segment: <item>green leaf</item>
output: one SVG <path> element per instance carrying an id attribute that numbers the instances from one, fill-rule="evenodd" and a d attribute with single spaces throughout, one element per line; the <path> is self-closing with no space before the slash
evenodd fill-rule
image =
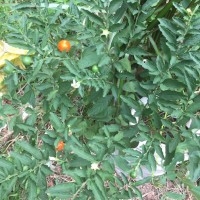
<path id="1" fill-rule="evenodd" d="M 98 188 L 98 187 L 95 182 L 91 181 L 88 183 L 90 188 L 92 191 L 95 198 L 96 199 L 100 200 L 104 200 L 104 198 L 101 192 Z"/>
<path id="2" fill-rule="evenodd" d="M 82 58 L 78 61 L 78 66 L 81 68 L 86 68 L 92 66 L 96 64 L 98 64 L 99 61 L 101 57 L 99 55 L 98 56 L 96 52 L 88 51 L 84 53 Z"/>
<path id="3" fill-rule="evenodd" d="M 75 192 L 76 190 L 75 183 L 70 182 L 68 183 L 64 183 L 56 185 L 47 189 L 46 192 L 48 196 L 62 198 L 71 198 Z"/>
<path id="4" fill-rule="evenodd" d="M 97 174 L 96 176 L 95 174 L 95 179 L 94 177 L 95 182 L 98 187 L 98 188 L 101 192 L 102 195 L 105 200 L 107 200 L 108 199 L 105 188 L 104 183 L 101 177 Z"/>
<path id="5" fill-rule="evenodd" d="M 33 200 L 37 199 L 37 189 L 36 184 L 32 179 L 28 179 L 28 200 Z"/>
<path id="6" fill-rule="evenodd" d="M 151 54 L 143 49 L 144 48 L 138 47 L 134 47 L 127 50 L 127 52 L 128 54 L 136 56 L 148 56 Z"/>
<path id="7" fill-rule="evenodd" d="M 14 170 L 14 166 L 12 162 L 11 164 L 11 162 L 4 159 L 0 158 L 0 167 L 1 167 L 7 170 L 12 171 Z"/>
<path id="8" fill-rule="evenodd" d="M 190 36 L 186 38 L 185 43 L 186 46 L 195 46 L 199 44 L 200 44 L 200 34 L 193 34 L 195 35 L 190 35 Z"/>
<path id="9" fill-rule="evenodd" d="M 113 140 L 117 142 L 123 139 L 124 135 L 123 136 L 123 132 L 120 132 L 114 136 Z"/>
<path id="10" fill-rule="evenodd" d="M 162 84 L 160 84 L 161 91 L 162 89 L 163 91 L 166 90 L 171 90 L 175 91 L 174 90 L 182 89 L 186 86 L 184 84 L 174 79 L 167 79 L 163 81 Z"/>
<path id="11" fill-rule="evenodd" d="M 175 35 L 171 34 L 173 33 L 171 32 L 167 29 L 163 27 L 160 25 L 159 24 L 159 28 L 162 33 L 168 42 L 173 43 L 171 44 L 176 44 L 176 39 Z"/>
<path id="12" fill-rule="evenodd" d="M 10 153 L 11 157 L 13 157 L 15 159 L 19 160 L 23 166 L 30 165 L 32 163 L 32 159 L 27 155 L 23 154 L 20 154 L 14 151 L 11 151 Z"/>
<path id="13" fill-rule="evenodd" d="M 114 23 L 115 23 L 119 22 L 124 15 L 127 9 L 127 4 L 123 2 L 122 6 L 116 11 L 113 17 Z"/>
<path id="14" fill-rule="evenodd" d="M 160 92 L 159 97 L 160 98 L 164 99 L 165 100 L 174 101 L 184 99 L 185 97 L 183 94 L 183 93 L 178 92 L 174 91 L 166 90 L 168 91 L 164 91 Z"/>
<path id="15" fill-rule="evenodd" d="M 152 170 L 152 172 L 155 172 L 156 170 L 156 161 L 154 155 L 151 153 L 149 153 L 148 156 L 148 160 Z"/>
<path id="16" fill-rule="evenodd" d="M 88 115 L 90 116 L 94 116 L 99 114 L 103 111 L 109 109 L 107 108 L 112 98 L 111 96 L 107 96 L 103 98 L 101 98 L 95 102 L 95 103 L 88 111 Z"/>
<path id="17" fill-rule="evenodd" d="M 64 127 L 64 126 L 61 121 L 57 115 L 51 112 L 50 115 L 49 120 L 50 118 L 51 123 L 53 126 L 58 132 L 63 131 Z"/>
<path id="18" fill-rule="evenodd" d="M 4 185 L 4 189 L 5 189 L 2 196 L 0 197 L 3 199 L 7 199 L 8 196 L 11 192 L 15 186 L 17 181 L 17 177 L 13 177 L 6 182 L 8 184 Z"/>
<path id="19" fill-rule="evenodd" d="M 138 88 L 138 83 L 135 81 L 130 81 L 126 82 L 123 86 L 123 90 L 129 92 L 136 92 Z"/>
<path id="20" fill-rule="evenodd" d="M 93 13 L 92 13 L 87 10 L 82 9 L 83 14 L 84 14 L 89 17 L 89 19 L 99 25 L 103 26 L 103 22 L 102 18 L 101 18 Z"/>
<path id="21" fill-rule="evenodd" d="M 197 113 L 195 112 L 199 111 L 200 107 L 200 101 L 196 102 L 194 102 L 188 107 L 187 111 L 190 113 Z"/>
<path id="22" fill-rule="evenodd" d="M 122 67 L 122 70 L 125 71 L 131 72 L 131 65 L 129 59 L 126 57 L 122 59 L 121 58 L 120 63 Z"/>
<path id="23" fill-rule="evenodd" d="M 130 165 L 129 167 L 128 163 L 126 159 L 121 157 L 122 156 L 115 156 L 114 159 L 117 167 L 118 167 L 124 171 L 124 172 L 128 172 L 130 169 Z"/>
<path id="24" fill-rule="evenodd" d="M 125 96 L 120 96 L 120 97 L 124 103 L 125 103 L 130 107 L 136 109 L 140 108 L 139 107 L 139 103 L 132 99 Z"/>
<path id="25" fill-rule="evenodd" d="M 109 6 L 109 11 L 111 14 L 115 12 L 122 6 L 123 2 L 123 0 L 112 0 Z"/>
<path id="26" fill-rule="evenodd" d="M 27 152 L 29 153 L 34 157 L 39 160 L 42 160 L 43 157 L 41 153 L 37 148 L 32 146 L 32 145 L 25 141 L 17 141 L 16 143 L 23 149 Z"/>
<path id="27" fill-rule="evenodd" d="M 90 154 L 85 152 L 84 150 L 79 148 L 76 146 L 71 145 L 70 147 L 74 154 L 78 155 L 79 157 L 91 162 L 94 162 L 95 161 L 95 157 Z"/>
<path id="28" fill-rule="evenodd" d="M 110 133 L 119 131 L 120 127 L 118 124 L 113 124 L 109 125 L 105 125 L 107 130 L 110 132 Z"/>
<path id="29" fill-rule="evenodd" d="M 31 131 L 36 132 L 36 129 L 31 126 L 24 124 L 17 124 L 16 126 L 20 129 L 24 131 Z"/>
<path id="30" fill-rule="evenodd" d="M 171 199 L 180 200 L 184 200 L 186 196 L 185 194 L 180 194 L 172 192 L 167 192 L 166 191 L 165 196 Z"/>

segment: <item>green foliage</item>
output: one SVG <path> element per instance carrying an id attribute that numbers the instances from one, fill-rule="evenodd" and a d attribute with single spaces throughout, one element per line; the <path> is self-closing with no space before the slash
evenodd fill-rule
<path id="1" fill-rule="evenodd" d="M 150 178 L 135 182 L 129 180 L 129 174 L 142 175 L 142 167 L 146 167 L 153 175 L 157 166 L 157 160 L 155 153 L 163 160 L 166 172 L 165 176 L 171 180 L 178 178 L 189 188 L 198 199 L 200 195 L 198 187 L 193 187 L 200 177 L 200 141 L 199 137 L 200 123 L 199 110 L 200 40 L 199 33 L 200 11 L 197 1 L 171 1 L 167 4 L 162 1 L 144 1 L 126 0 L 70 1 L 65 7 L 59 6 L 55 8 L 49 7 L 48 1 L 36 1 L 19 3 L 10 8 L 0 6 L 0 18 L 1 38 L 11 45 L 21 48 L 28 49 L 33 59 L 33 63 L 24 70 L 16 68 L 15 72 L 7 75 L 4 82 L 7 88 L 7 93 L 3 95 L 0 107 L 0 127 L 7 125 L 9 134 L 14 142 L 2 144 L 0 160 L 0 195 L 2 199 L 19 199 L 23 197 L 30 199 L 89 199 L 129 199 L 143 196 L 136 187 L 150 180 Z M 68 182 L 56 179 L 52 187 L 48 187 L 46 178 L 54 172 L 54 165 L 59 166 L 61 174 L 71 178 Z M 62 39 L 68 39 L 71 44 L 71 50 L 67 53 L 58 51 L 57 44 Z M 168 192 L 166 198 L 183 199 L 184 195 Z M 61 152 L 55 150 L 59 141 L 65 141 L 65 147 Z M 91 71 L 94 65 L 98 65 L 98 74 Z M 146 142 L 139 151 L 136 147 L 140 142 Z M 184 161 L 184 155 L 187 151 L 190 162 Z M 147 103 L 142 103 L 141 97 L 147 97 Z M 182 167 L 181 171 L 177 171 L 178 162 Z M 166 146 L 165 153 L 161 147 L 162 143 Z M 191 124 L 187 125 L 190 119 Z"/>

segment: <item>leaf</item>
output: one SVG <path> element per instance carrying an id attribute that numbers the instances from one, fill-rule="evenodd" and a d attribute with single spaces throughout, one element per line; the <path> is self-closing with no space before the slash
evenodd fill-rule
<path id="1" fill-rule="evenodd" d="M 95 182 L 98 187 L 98 188 L 101 192 L 102 195 L 105 200 L 107 200 L 108 199 L 105 188 L 104 183 L 101 177 L 97 174 L 96 176 L 95 174 L 95 179 L 94 177 Z"/>
<path id="2" fill-rule="evenodd" d="M 129 48 L 127 51 L 128 54 L 136 56 L 148 56 L 151 54 L 143 49 L 144 48 L 138 47 L 132 47 L 134 48 Z"/>
<path id="3" fill-rule="evenodd" d="M 14 151 L 11 151 L 10 153 L 11 157 L 13 157 L 15 159 L 19 160 L 23 166 L 30 165 L 31 165 L 32 161 L 32 159 L 28 156 L 27 155 L 18 153 Z"/>
<path id="4" fill-rule="evenodd" d="M 28 200 L 33 200 L 37 199 L 37 189 L 36 184 L 32 179 L 28 179 Z"/>
<path id="5" fill-rule="evenodd" d="M 174 91 L 166 90 L 168 91 L 164 91 L 160 92 L 159 97 L 160 98 L 164 99 L 165 100 L 174 101 L 184 99 L 185 97 L 183 94 L 183 93 L 178 92 Z"/>
<path id="6" fill-rule="evenodd" d="M 174 90 L 172 91 L 182 89 L 186 86 L 184 84 L 174 79 L 167 79 L 165 80 L 164 80 L 160 86 L 161 90 L 164 90 L 162 91 L 167 90 Z"/>
<path id="7" fill-rule="evenodd" d="M 186 46 L 195 46 L 199 44 L 200 44 L 200 34 L 194 34 L 196 35 L 191 35 L 188 37 L 186 39 L 184 43 Z"/>
<path id="8" fill-rule="evenodd" d="M 122 71 L 123 70 L 130 72 L 131 72 L 131 65 L 129 59 L 126 57 L 124 58 L 119 61 L 122 67 Z"/>
<path id="9" fill-rule="evenodd" d="M 116 166 L 123 170 L 124 172 L 128 172 L 130 170 L 130 166 L 128 165 L 128 161 L 124 158 L 120 156 L 115 156 L 114 159 Z"/>
<path id="10" fill-rule="evenodd" d="M 17 124 L 16 126 L 20 129 L 24 131 L 28 131 L 26 132 L 31 131 L 36 132 L 36 129 L 31 126 L 24 124 Z"/>
<path id="11" fill-rule="evenodd" d="M 113 17 L 114 23 L 115 23 L 119 22 L 125 13 L 127 9 L 127 4 L 123 2 L 122 6 L 116 11 Z"/>
<path id="12" fill-rule="evenodd" d="M 17 181 L 17 177 L 13 177 L 11 178 L 6 182 L 7 184 L 8 185 L 4 186 L 4 190 L 5 189 L 2 196 L 1 195 L 1 199 L 7 199 L 8 196 L 11 192 L 15 186 Z"/>
<path id="13" fill-rule="evenodd" d="M 165 196 L 171 199 L 180 200 L 184 200 L 186 196 L 185 194 L 180 194 L 172 192 L 167 192 L 166 191 Z"/>
<path id="14" fill-rule="evenodd" d="M 120 132 L 114 136 L 113 140 L 117 142 L 123 139 L 124 136 L 123 132 Z"/>
<path id="15" fill-rule="evenodd" d="M 121 95 L 120 97 L 124 103 L 125 103 L 130 107 L 136 109 L 140 108 L 139 107 L 139 103 L 132 99 L 125 96 L 123 96 Z"/>
<path id="16" fill-rule="evenodd" d="M 126 82 L 123 86 L 123 90 L 129 92 L 133 92 L 137 91 L 138 87 L 138 83 L 135 81 L 130 81 Z"/>
<path id="17" fill-rule="evenodd" d="M 78 61 L 78 66 L 81 68 L 86 68 L 92 66 L 96 64 L 98 64 L 99 61 L 101 57 L 99 55 L 98 56 L 96 52 L 92 52 L 91 51 L 84 53 L 82 58 Z"/>
<path id="18" fill-rule="evenodd" d="M 89 17 L 89 19 L 99 25 L 103 26 L 103 22 L 102 18 L 101 18 L 93 13 L 92 13 L 87 10 L 82 9 L 83 14 L 84 14 Z"/>
<path id="19" fill-rule="evenodd" d="M 75 192 L 76 190 L 75 183 L 70 182 L 68 183 L 64 183 L 56 185 L 47 189 L 46 192 L 48 196 L 62 198 L 71 198 Z"/>
<path id="20" fill-rule="evenodd" d="M 109 6 L 109 11 L 111 14 L 115 12 L 122 6 L 123 2 L 123 0 L 112 0 Z"/>
<path id="21" fill-rule="evenodd" d="M 29 153 L 34 157 L 39 160 L 42 160 L 43 157 L 41 153 L 37 148 L 32 146 L 32 145 L 25 141 L 17 141 L 16 143 L 23 149 L 27 152 Z"/>
<path id="22" fill-rule="evenodd" d="M 173 33 L 171 32 L 167 29 L 163 27 L 160 25 L 159 24 L 159 28 L 163 35 L 166 39 L 167 41 L 173 44 L 176 44 L 176 39 L 175 35 L 171 34 Z"/>
<path id="23" fill-rule="evenodd" d="M 95 161 L 95 157 L 90 154 L 85 152 L 84 150 L 79 148 L 76 146 L 71 145 L 71 147 L 70 147 L 74 154 L 78 155 L 79 157 L 91 162 L 94 162 Z"/>
<path id="24" fill-rule="evenodd" d="M 0 167 L 1 167 L 7 170 L 12 171 L 14 170 L 14 166 L 12 162 L 11 164 L 11 162 L 6 160 L 2 158 L 0 158 Z"/>
<path id="25" fill-rule="evenodd" d="M 162 18 L 163 19 L 158 19 L 158 21 L 159 21 L 161 26 L 166 28 L 171 31 L 175 34 L 177 34 L 177 29 L 175 25 L 174 27 L 174 23 L 173 25 L 170 20 Z"/>
<path id="26" fill-rule="evenodd" d="M 119 131 L 120 127 L 118 124 L 112 124 L 110 125 L 106 125 L 106 128 L 110 133 Z"/>
<path id="27" fill-rule="evenodd" d="M 188 107 L 187 111 L 190 113 L 195 113 L 200 110 L 200 101 L 198 102 L 194 102 Z"/>
<path id="28" fill-rule="evenodd" d="M 92 191 L 95 198 L 96 199 L 100 200 L 104 200 L 104 197 L 103 197 L 101 192 L 98 188 L 95 182 L 91 181 L 87 184 L 89 184 L 90 188 Z"/>
<path id="29" fill-rule="evenodd" d="M 29 2 L 24 2 L 20 3 L 13 7 L 14 10 L 17 10 L 27 8 L 34 8 L 35 7 L 33 3 Z"/>
<path id="30" fill-rule="evenodd" d="M 50 118 L 51 123 L 53 126 L 58 132 L 63 131 L 64 127 L 61 121 L 56 114 L 55 114 L 51 112 L 50 115 L 49 120 Z"/>
<path id="31" fill-rule="evenodd" d="M 154 155 L 151 153 L 149 153 L 148 156 L 148 160 L 152 170 L 152 173 L 156 171 L 156 161 Z"/>
<path id="32" fill-rule="evenodd" d="M 107 110 L 107 106 L 108 106 L 110 102 L 112 97 L 111 96 L 108 96 L 101 98 L 95 102 L 95 103 L 88 111 L 88 115 L 90 116 L 94 116 L 100 114 L 102 111 Z"/>

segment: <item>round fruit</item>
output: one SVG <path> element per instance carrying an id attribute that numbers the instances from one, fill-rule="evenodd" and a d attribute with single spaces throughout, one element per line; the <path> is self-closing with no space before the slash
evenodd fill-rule
<path id="1" fill-rule="evenodd" d="M 70 42 L 67 40 L 61 40 L 60 42 L 59 40 L 58 46 L 57 44 L 58 50 L 62 52 L 63 51 L 69 52 L 69 51 L 71 47 Z"/>
<path id="2" fill-rule="evenodd" d="M 22 63 L 27 66 L 33 63 L 33 59 L 29 56 L 22 56 Z"/>
<path id="3" fill-rule="evenodd" d="M 99 71 L 98 67 L 99 66 L 95 65 L 92 67 L 92 71 L 95 73 L 98 73 Z"/>
<path id="4" fill-rule="evenodd" d="M 130 177 L 132 178 L 136 178 L 136 174 L 135 170 L 130 172 Z"/>
<path id="5" fill-rule="evenodd" d="M 7 65 L 3 68 L 3 72 L 7 74 L 11 74 L 14 70 L 14 66 L 13 68 L 11 65 Z"/>
<path id="6" fill-rule="evenodd" d="M 65 143 L 63 141 L 59 141 L 57 146 L 56 149 L 58 151 L 62 151 L 64 148 Z"/>

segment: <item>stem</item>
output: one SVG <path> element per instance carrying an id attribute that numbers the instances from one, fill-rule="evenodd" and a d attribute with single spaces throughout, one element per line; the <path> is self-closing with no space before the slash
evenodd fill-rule
<path id="1" fill-rule="evenodd" d="M 155 42 L 152 37 L 153 36 L 148 36 L 149 40 L 153 47 L 157 55 L 161 56 L 161 54 Z"/>
<path id="2" fill-rule="evenodd" d="M 76 192 L 71 199 L 72 200 L 74 200 L 82 189 L 83 188 L 84 188 L 87 183 L 87 181 L 90 179 L 87 179 Z"/>

